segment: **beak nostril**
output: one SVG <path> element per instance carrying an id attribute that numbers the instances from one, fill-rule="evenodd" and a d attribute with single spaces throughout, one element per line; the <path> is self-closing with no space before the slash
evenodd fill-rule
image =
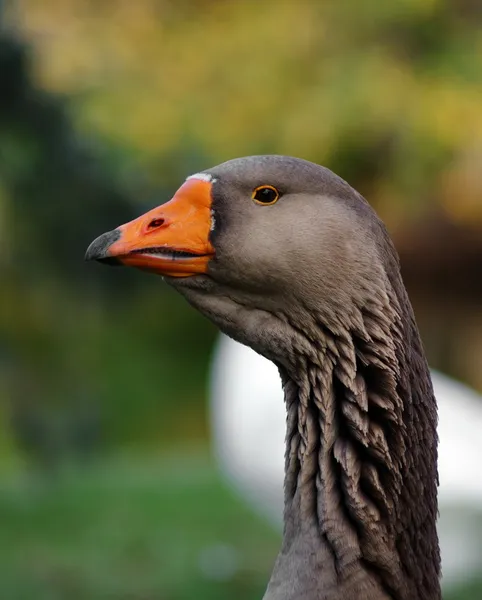
<path id="1" fill-rule="evenodd" d="M 151 229 L 158 228 L 164 225 L 165 221 L 165 219 L 163 218 L 155 218 L 149 223 L 148 228 Z"/>

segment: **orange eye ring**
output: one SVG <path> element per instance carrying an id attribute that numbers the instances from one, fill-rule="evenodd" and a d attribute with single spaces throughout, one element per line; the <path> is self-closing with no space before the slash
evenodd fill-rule
<path id="1" fill-rule="evenodd" d="M 278 200 L 280 196 L 279 192 L 274 186 L 268 185 L 263 185 L 255 188 L 252 193 L 252 199 L 258 204 L 263 206 L 267 206 L 275 204 Z"/>

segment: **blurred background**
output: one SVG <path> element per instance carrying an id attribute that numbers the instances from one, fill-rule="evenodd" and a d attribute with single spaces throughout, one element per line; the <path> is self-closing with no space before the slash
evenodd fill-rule
<path id="1" fill-rule="evenodd" d="M 120 600 L 260 599 L 279 545 L 280 532 L 232 487 L 218 466 L 210 432 L 209 375 L 217 330 L 156 277 L 136 272 L 83 263 L 84 250 L 94 237 L 169 199 L 187 175 L 236 156 L 264 153 L 292 154 L 329 166 L 365 195 L 386 222 L 400 252 L 404 274 L 432 366 L 482 392 L 482 4 L 479 0 L 297 1 L 145 0 L 2 0 L 0 4 L 0 560 L 1 599 L 9 600 Z M 452 600 L 482 598 L 482 573 L 474 569 L 445 595 Z"/>

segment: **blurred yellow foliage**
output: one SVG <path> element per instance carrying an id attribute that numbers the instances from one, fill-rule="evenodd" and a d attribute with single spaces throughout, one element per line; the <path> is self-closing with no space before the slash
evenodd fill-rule
<path id="1" fill-rule="evenodd" d="M 297 155 L 331 166 L 333 160 L 348 144 L 369 147 L 389 141 L 390 161 L 379 175 L 373 191 L 377 205 L 385 212 L 389 203 L 398 202 L 405 208 L 439 201 L 447 213 L 469 221 L 482 218 L 479 199 L 482 190 L 480 178 L 465 179 L 462 172 L 457 175 L 458 156 L 466 156 L 482 139 L 482 29 L 454 2 L 450 10 L 442 0 L 401 0 L 394 2 L 318 2 L 314 0 L 181 1 L 155 0 L 89 2 L 85 0 L 20 0 L 17 15 L 21 27 L 32 39 L 38 56 L 37 73 L 45 87 L 72 96 L 78 125 L 128 150 L 154 172 L 156 161 L 182 147 L 194 147 L 210 164 L 245 154 L 268 152 Z M 443 188 L 450 179 L 451 193 L 432 193 Z M 456 184 L 462 178 L 465 183 L 462 191 Z M 379 161 L 387 158 L 382 148 Z M 442 171 L 450 167 L 449 177 Z"/>

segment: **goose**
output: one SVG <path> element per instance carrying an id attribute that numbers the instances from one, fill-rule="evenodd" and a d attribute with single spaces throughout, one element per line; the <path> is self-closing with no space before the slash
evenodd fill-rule
<path id="1" fill-rule="evenodd" d="M 234 491 L 257 513 L 278 529 L 282 524 L 283 502 L 283 452 L 285 428 L 285 418 L 279 374 L 274 364 L 247 347 L 221 333 L 216 343 L 211 363 L 209 389 L 211 429 L 214 451 L 221 473 Z M 438 530 L 441 550 L 443 590 L 454 590 L 482 572 L 482 479 L 473 476 L 480 470 L 480 458 L 482 454 L 482 396 L 467 386 L 436 370 L 430 369 L 439 415 L 438 432 L 440 437 L 438 464 L 440 482 Z"/>
<path id="2" fill-rule="evenodd" d="M 326 168 L 304 160 L 285 156 L 268 155 L 237 158 L 188 177 L 170 201 L 95 239 L 86 251 L 85 259 L 130 266 L 162 275 L 183 297 L 227 335 L 257 351 L 277 365 L 284 390 L 286 425 L 283 540 L 263 600 L 440 600 L 440 556 L 437 532 L 437 410 L 429 370 L 413 313 L 401 276 L 398 257 L 385 227 L 367 201 L 346 182 Z"/>

